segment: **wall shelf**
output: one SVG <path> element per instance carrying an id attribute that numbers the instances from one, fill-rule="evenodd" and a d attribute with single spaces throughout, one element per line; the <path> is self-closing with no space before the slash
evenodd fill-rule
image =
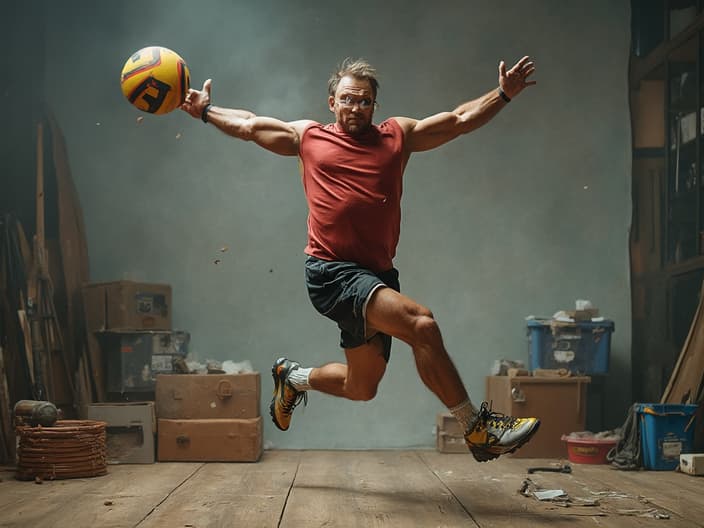
<path id="1" fill-rule="evenodd" d="M 663 0 L 648 2 L 632 0 L 632 43 L 630 73 L 631 114 L 634 141 L 633 156 L 633 228 L 631 234 L 631 259 L 633 318 L 632 353 L 634 397 L 636 401 L 659 401 L 683 345 L 683 327 L 690 326 L 698 301 L 700 287 L 689 287 L 704 278 L 704 132 L 702 122 L 704 115 L 704 0 Z"/>

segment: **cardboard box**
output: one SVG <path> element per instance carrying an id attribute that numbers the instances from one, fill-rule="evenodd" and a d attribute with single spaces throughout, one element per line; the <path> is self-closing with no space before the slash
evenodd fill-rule
<path id="1" fill-rule="evenodd" d="M 113 282 L 91 283 L 84 285 L 83 292 L 85 307 L 87 329 L 91 332 L 111 330 L 171 330 L 171 317 L 172 295 L 171 286 L 166 284 L 139 283 L 131 281 L 115 281 Z"/>
<path id="2" fill-rule="evenodd" d="M 244 373 L 240 374 L 161 374 L 157 376 L 155 396 L 157 417 L 169 419 L 246 419 L 260 417 L 260 373 Z"/>
<path id="3" fill-rule="evenodd" d="M 638 83 L 637 89 L 631 92 L 633 140 L 633 148 L 661 148 L 665 147 L 666 128 L 665 121 L 665 80 L 643 80 Z"/>
<path id="4" fill-rule="evenodd" d="M 255 462 L 259 460 L 263 450 L 262 427 L 262 416 L 256 418 L 246 419 L 226 419 L 180 420 L 158 419 L 158 458 L 159 462 L 168 461 L 236 462 Z"/>
<path id="5" fill-rule="evenodd" d="M 468 448 L 466 444 L 461 426 L 454 416 L 450 413 L 445 412 L 443 413 L 438 413 L 436 417 L 436 446 L 438 451 L 444 453 L 468 453 Z"/>
<path id="6" fill-rule="evenodd" d="M 492 410 L 497 412 L 516 417 L 538 417 L 541 421 L 540 428 L 531 440 L 510 456 L 525 458 L 568 458 L 567 444 L 562 440 L 562 436 L 573 432 L 584 431 L 586 418 L 587 386 L 591 381 L 590 377 L 541 378 L 523 376 L 510 377 L 505 376 L 487 376 L 486 381 L 486 401 L 492 402 Z"/>
<path id="7" fill-rule="evenodd" d="M 599 316 L 599 308 L 588 308 L 590 309 L 572 310 L 565 310 L 565 314 L 576 322 L 590 321 L 594 318 Z"/>
<path id="8" fill-rule="evenodd" d="M 701 453 L 697 454 L 680 454 L 680 462 L 679 467 L 682 472 L 692 475 L 704 475 L 704 454 Z"/>
<path id="9" fill-rule="evenodd" d="M 155 445 L 156 423 L 154 402 L 140 402 L 138 403 L 96 403 L 87 405 L 87 419 L 107 422 L 107 463 L 116 464 L 125 463 L 144 464 L 155 463 Z"/>
<path id="10" fill-rule="evenodd" d="M 161 373 L 173 373 L 173 360 L 180 358 L 185 358 L 188 353 L 188 343 L 191 337 L 187 332 L 175 331 L 133 331 L 129 332 L 103 332 L 97 333 L 102 354 L 106 358 L 107 368 L 107 391 L 115 393 L 136 392 L 149 392 L 155 390 L 156 376 Z"/>

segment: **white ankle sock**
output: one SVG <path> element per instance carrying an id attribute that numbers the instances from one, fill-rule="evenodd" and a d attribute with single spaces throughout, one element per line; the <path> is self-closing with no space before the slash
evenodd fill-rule
<path id="1" fill-rule="evenodd" d="M 456 418 L 464 431 L 468 430 L 470 423 L 474 422 L 474 417 L 477 415 L 478 411 L 471 402 L 469 398 L 455 406 L 449 409 L 450 413 Z"/>
<path id="2" fill-rule="evenodd" d="M 300 391 L 304 391 L 311 390 L 311 387 L 309 383 L 309 376 L 312 368 L 305 368 L 299 367 L 291 371 L 287 379 L 292 384 L 294 388 Z"/>

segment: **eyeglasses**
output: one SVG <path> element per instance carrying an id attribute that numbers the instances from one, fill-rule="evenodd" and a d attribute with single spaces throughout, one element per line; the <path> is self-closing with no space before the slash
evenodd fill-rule
<path id="1" fill-rule="evenodd" d="M 370 98 L 366 98 L 356 99 L 350 96 L 346 96 L 337 100 L 337 101 L 340 106 L 344 108 L 352 108 L 356 105 L 365 110 L 373 106 L 375 107 L 379 105 L 376 101 L 372 101 Z"/>

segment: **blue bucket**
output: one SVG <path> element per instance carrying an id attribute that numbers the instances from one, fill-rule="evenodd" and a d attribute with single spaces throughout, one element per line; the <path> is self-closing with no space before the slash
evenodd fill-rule
<path id="1" fill-rule="evenodd" d="M 652 470 L 673 470 L 677 468 L 679 463 L 679 454 L 684 453 L 691 453 L 694 434 L 694 423 L 697 404 L 673 404 L 639 403 L 635 405 L 640 427 L 642 460 L 644 468 Z"/>

